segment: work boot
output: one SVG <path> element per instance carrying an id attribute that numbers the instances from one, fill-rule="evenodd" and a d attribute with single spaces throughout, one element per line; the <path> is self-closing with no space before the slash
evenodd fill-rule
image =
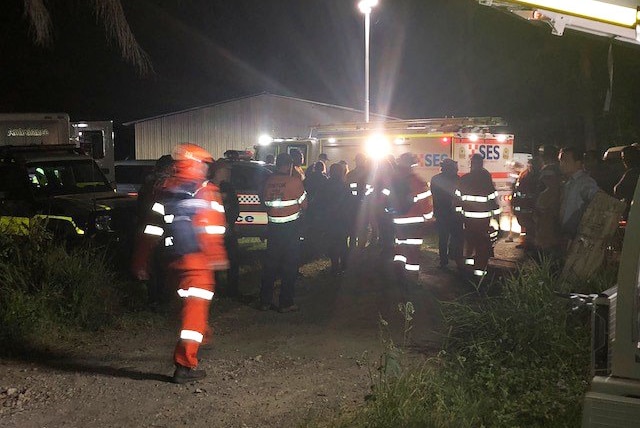
<path id="1" fill-rule="evenodd" d="M 203 378 L 206 377 L 206 371 L 193 368 L 186 367 L 176 363 L 176 368 L 173 375 L 172 382 L 177 384 L 181 384 L 189 382 L 194 382 Z"/>

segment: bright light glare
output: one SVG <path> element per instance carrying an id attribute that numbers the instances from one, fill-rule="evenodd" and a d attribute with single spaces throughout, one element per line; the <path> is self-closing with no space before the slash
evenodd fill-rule
<path id="1" fill-rule="evenodd" d="M 335 140 L 337 139 L 332 137 L 328 139 L 328 143 L 332 144 L 336 143 L 337 140 Z"/>
<path id="2" fill-rule="evenodd" d="M 259 136 L 258 140 L 258 144 L 261 146 L 266 146 L 270 145 L 273 141 L 273 138 L 270 136 L 266 134 L 262 134 L 264 135 Z"/>
<path id="3" fill-rule="evenodd" d="M 469 137 L 468 137 L 471 142 L 477 142 L 479 138 L 480 137 L 476 134 L 470 134 Z"/>
<path id="4" fill-rule="evenodd" d="M 362 13 L 366 14 L 371 13 L 372 8 L 376 6 L 378 4 L 378 0 L 362 0 L 358 3 L 358 7 Z"/>
<path id="5" fill-rule="evenodd" d="M 78 123 L 73 125 L 76 127 L 79 128 L 85 128 L 89 126 L 87 123 Z"/>
<path id="6" fill-rule="evenodd" d="M 638 20 L 636 8 L 622 6 L 595 0 L 544 0 L 528 1 L 516 0 L 516 2 L 546 9 L 554 10 L 570 14 L 608 22 L 628 27 L 634 27 Z"/>
<path id="7" fill-rule="evenodd" d="M 496 136 L 496 140 L 501 143 L 505 143 L 503 142 L 507 141 L 507 136 L 504 134 L 499 134 Z"/>
<path id="8" fill-rule="evenodd" d="M 394 140 L 395 144 L 403 144 L 405 142 L 405 138 L 401 137 L 398 137 Z"/>
<path id="9" fill-rule="evenodd" d="M 366 140 L 365 147 L 366 152 L 369 157 L 373 159 L 380 159 L 384 157 L 390 153 L 391 149 L 390 144 L 388 140 L 385 136 L 381 135 L 373 135 Z"/>

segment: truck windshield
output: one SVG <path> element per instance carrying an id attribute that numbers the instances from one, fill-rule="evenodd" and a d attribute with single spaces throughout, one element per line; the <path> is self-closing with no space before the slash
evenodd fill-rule
<path id="1" fill-rule="evenodd" d="M 63 195 L 109 191 L 113 190 L 106 179 L 104 175 L 93 161 L 85 159 L 77 160 L 70 160 L 44 161 L 28 163 L 27 169 L 29 181 L 32 189 L 37 196 L 44 196 Z"/>

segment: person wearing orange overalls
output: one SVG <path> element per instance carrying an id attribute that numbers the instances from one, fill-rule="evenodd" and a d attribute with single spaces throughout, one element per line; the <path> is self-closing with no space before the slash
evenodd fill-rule
<path id="1" fill-rule="evenodd" d="M 418 165 L 418 158 L 413 153 L 404 153 L 398 158 L 397 169 L 392 188 L 389 194 L 393 212 L 393 223 L 395 227 L 395 254 L 393 260 L 397 267 L 396 272 L 402 282 L 409 280 L 417 281 L 420 269 L 420 248 L 423 243 L 425 222 L 433 217 L 431 195 L 426 182 L 419 178 L 412 168 Z"/>
<path id="2" fill-rule="evenodd" d="M 485 276 L 488 263 L 492 250 L 492 246 L 489 231 L 491 218 L 500 214 L 500 209 L 497 202 L 497 193 L 493 183 L 491 175 L 483 166 L 483 157 L 479 154 L 474 154 L 471 158 L 471 166 L 470 171 L 459 179 L 456 194 L 458 198 L 456 209 L 463 216 L 464 226 L 464 263 L 465 269 L 471 272 L 476 279 L 481 279 Z"/>
<path id="3" fill-rule="evenodd" d="M 276 157 L 276 170 L 266 181 L 264 185 L 263 198 L 264 203 L 267 208 L 268 223 L 267 236 L 267 250 L 265 256 L 258 309 L 265 311 L 275 307 L 281 313 L 298 311 L 298 306 L 294 304 L 295 284 L 299 265 L 301 248 L 300 241 L 302 230 L 301 224 L 303 211 L 307 206 L 307 197 L 302 181 L 294 169 L 295 165 L 290 154 L 282 153 Z M 273 292 L 276 278 L 280 272 L 282 279 L 278 305 L 273 305 Z"/>
<path id="4" fill-rule="evenodd" d="M 173 174 L 163 182 L 157 200 L 151 209 L 164 219 L 164 226 L 148 225 L 144 233 L 160 238 L 172 260 L 169 264 L 170 275 L 177 285 L 177 293 L 183 300 L 181 331 L 174 353 L 175 370 L 172 381 L 176 383 L 195 381 L 206 376 L 206 371 L 197 368 L 198 364 L 197 354 L 200 345 L 210 333 L 208 325 L 209 306 L 215 290 L 214 271 L 229 268 L 224 245 L 225 215 L 219 188 L 206 180 L 209 164 L 214 161 L 208 152 L 195 144 L 183 143 L 176 146 L 173 152 L 174 164 Z M 146 260 L 139 258 L 133 269 L 139 280 L 148 277 Z"/>

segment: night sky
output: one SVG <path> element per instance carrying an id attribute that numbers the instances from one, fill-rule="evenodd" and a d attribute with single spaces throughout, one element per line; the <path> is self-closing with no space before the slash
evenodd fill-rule
<path id="1" fill-rule="evenodd" d="M 53 13 L 54 37 L 51 47 L 41 48 L 33 45 L 20 0 L 5 0 L 1 23 L 0 112 L 68 112 L 73 120 L 114 120 L 115 124 L 265 91 L 361 109 L 364 104 L 364 76 L 363 19 L 354 0 L 128 0 L 122 2 L 133 33 L 153 62 L 154 74 L 137 76 L 135 66 L 125 63 L 88 6 L 81 1 L 48 2 Z M 609 112 L 602 111 L 608 85 L 607 62 L 608 40 L 566 30 L 564 37 L 553 36 L 545 24 L 534 25 L 471 0 L 382 0 L 372 15 L 371 52 L 371 111 L 407 118 L 502 115 L 511 123 L 520 152 L 543 143 L 583 146 L 588 135 L 595 135 L 599 148 L 640 141 L 640 87 L 637 76 L 640 69 L 640 47 L 618 43 L 613 44 L 614 70 L 613 101 Z M 132 128 L 117 127 L 120 158 L 131 153 Z"/>

